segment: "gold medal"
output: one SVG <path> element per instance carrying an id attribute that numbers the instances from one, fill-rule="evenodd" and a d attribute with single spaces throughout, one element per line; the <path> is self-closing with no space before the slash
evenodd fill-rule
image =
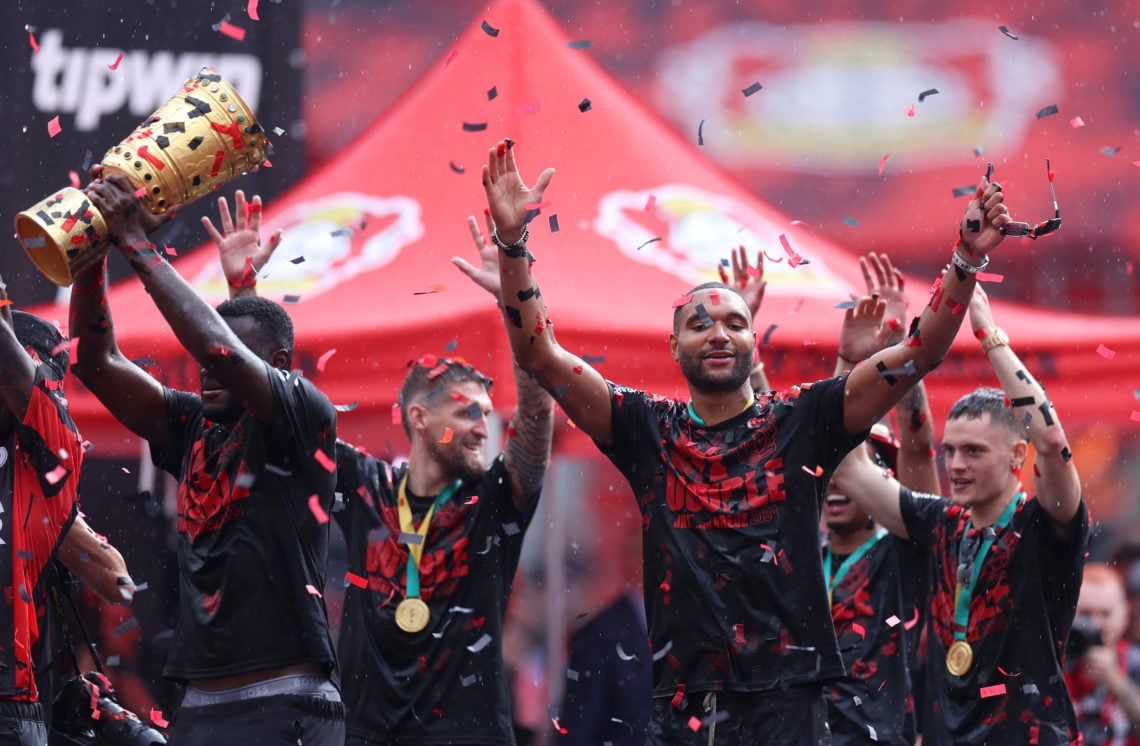
<path id="1" fill-rule="evenodd" d="M 947 669 L 953 676 L 961 676 L 967 673 L 972 666 L 974 655 L 970 644 L 963 640 L 956 640 L 947 651 L 946 660 Z"/>
<path id="2" fill-rule="evenodd" d="M 397 626 L 402 630 L 409 633 L 421 632 L 427 625 L 430 618 L 430 610 L 426 603 L 416 596 L 401 601 L 396 608 L 395 619 Z"/>

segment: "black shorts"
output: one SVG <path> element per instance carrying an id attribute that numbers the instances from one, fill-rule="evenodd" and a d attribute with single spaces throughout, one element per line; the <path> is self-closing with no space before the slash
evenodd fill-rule
<path id="1" fill-rule="evenodd" d="M 219 746 L 230 744 L 245 746 L 302 743 L 306 746 L 343 746 L 345 739 L 345 713 L 343 703 L 329 701 L 321 697 L 301 694 L 284 694 L 198 707 L 184 707 L 177 710 L 169 732 L 169 743 L 178 746 Z"/>
<path id="2" fill-rule="evenodd" d="M 47 743 L 48 737 L 43 708 L 40 703 L 30 703 L 4 700 L 0 700 L 0 746 L 42 746 Z"/>
<path id="3" fill-rule="evenodd" d="M 791 744 L 807 746 L 830 746 L 831 738 L 827 718 L 827 707 L 820 685 L 791 686 L 787 691 L 775 690 L 760 692 L 688 692 L 678 708 L 673 707 L 671 697 L 655 697 L 647 746 L 784 746 Z"/>

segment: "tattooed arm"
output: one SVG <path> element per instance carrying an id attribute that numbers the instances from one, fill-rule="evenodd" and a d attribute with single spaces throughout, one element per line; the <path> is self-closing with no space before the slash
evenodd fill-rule
<path id="1" fill-rule="evenodd" d="M 550 455 L 553 425 L 553 399 L 532 377 L 515 364 L 513 368 L 517 395 L 517 408 L 509 425 L 505 456 L 505 466 L 511 480 L 513 501 L 516 507 L 523 509 L 539 494 Z M 481 260 L 480 266 L 476 267 L 459 257 L 453 257 L 452 262 L 474 282 L 492 294 L 502 308 L 502 286 L 498 250 L 487 243 L 474 217 L 468 217 L 468 226 Z M 488 236 L 495 231 L 495 227 L 489 212 L 485 216 Z"/>
<path id="2" fill-rule="evenodd" d="M 970 306 L 971 327 L 982 340 L 982 347 L 1007 397 L 1013 406 L 1015 415 L 1027 430 L 1027 435 L 1036 452 L 1034 463 L 1037 473 L 1034 484 L 1037 499 L 1049 516 L 1058 534 L 1066 534 L 1070 531 L 1081 502 L 1081 484 L 1064 431 L 1056 411 L 1041 385 L 1028 371 L 1012 349 L 1005 333 L 995 327 L 988 299 L 983 290 L 976 288 Z"/>
<path id="3" fill-rule="evenodd" d="M 127 180 L 116 173 L 90 183 L 87 193 L 106 218 L 111 239 L 133 268 L 157 307 L 185 349 L 194 357 L 205 372 L 217 381 L 245 408 L 260 420 L 268 421 L 272 418 L 273 398 L 268 373 L 260 358 L 246 347 L 230 327 L 177 272 L 147 239 L 140 214 L 147 211 L 139 204 Z"/>

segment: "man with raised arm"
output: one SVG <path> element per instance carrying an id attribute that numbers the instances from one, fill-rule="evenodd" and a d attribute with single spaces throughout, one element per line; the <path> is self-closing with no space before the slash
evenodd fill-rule
<path id="1" fill-rule="evenodd" d="M 343 441 L 337 441 L 338 492 L 344 499 L 344 509 L 333 513 L 348 545 L 349 573 L 337 653 L 345 665 L 343 691 L 347 714 L 347 746 L 466 746 L 514 745 L 508 686 L 502 651 L 504 619 L 525 533 L 535 513 L 550 452 L 553 423 L 553 399 L 528 375 L 514 368 L 518 407 L 507 429 L 506 449 L 488 465 L 485 460 L 491 410 L 491 381 L 465 361 L 428 355 L 412 362 L 399 395 L 401 417 L 411 448 L 406 466 L 395 466 Z M 273 237 L 263 249 L 257 239 L 260 209 L 251 209 L 247 225 L 244 196 L 238 191 L 232 219 L 223 198 L 219 202 L 221 233 L 203 219 L 217 246 L 232 297 L 256 294 L 256 271 L 263 267 L 276 244 Z M 473 216 L 467 222 L 482 263 L 477 267 L 457 256 L 452 262 L 499 302 L 501 293 L 498 252 L 486 242 Z"/>
<path id="2" fill-rule="evenodd" d="M 153 222 L 126 180 L 111 174 L 93 181 L 85 191 L 107 219 L 111 241 L 130 263 L 180 342 L 201 366 L 201 394 L 169 390 L 123 356 L 117 348 L 106 292 L 105 262 L 78 276 L 72 295 L 71 327 L 79 342 L 75 372 L 121 423 L 150 443 L 155 463 L 178 479 L 179 616 L 164 675 L 190 685 L 172 722 L 171 741 L 181 744 L 251 743 L 261 739 L 312 744 L 342 744 L 344 724 L 326 611 L 321 596 L 335 483 L 335 409 L 304 377 L 288 373 L 293 351 L 292 324 L 281 306 L 261 298 L 242 298 L 211 309 L 145 238 Z"/>
<path id="3" fill-rule="evenodd" d="M 905 746 L 916 742 L 915 704 L 911 673 L 926 606 L 922 555 L 915 543 L 890 535 L 831 480 L 825 496 L 824 521 L 827 532 L 824 548 L 824 571 L 838 643 L 848 676 L 831 684 L 826 691 L 830 711 L 829 722 L 834 746 L 864 746 L 877 742 Z M 846 315 L 839 337 L 837 374 L 842 374 L 888 345 L 904 341 L 907 298 L 902 277 L 886 255 L 872 254 L 859 258 L 868 294 L 855 300 L 854 313 Z M 921 380 L 895 406 L 900 437 L 896 440 L 884 423 L 875 424 L 866 443 L 855 450 L 868 450 L 877 465 L 894 473 L 910 488 L 928 492 L 940 490 L 934 454 L 931 415 Z"/>
<path id="4" fill-rule="evenodd" d="M 954 252 L 956 271 L 947 276 L 910 332 L 910 343 L 882 350 L 848 375 L 756 396 L 749 382 L 756 338 L 749 309 L 738 294 L 722 282 L 696 286 L 676 302 L 670 348 L 689 386 L 689 402 L 672 401 L 610 383 L 580 358 L 557 344 L 530 267 L 526 225 L 528 206 L 540 201 L 554 171 L 548 168 L 529 189 L 520 176 L 511 142 L 503 141 L 490 150 L 482 178 L 497 234 L 510 341 L 519 365 L 550 391 L 578 428 L 590 435 L 630 481 L 643 513 L 644 587 L 654 662 L 653 744 L 744 744 L 829 743 L 823 683 L 844 675 L 828 604 L 818 540 L 820 505 L 832 469 L 919 379 L 940 362 L 960 324 L 978 268 L 1001 239 L 1001 227 L 1010 220 L 999 187 L 984 179 L 967 209 Z"/>
<path id="5" fill-rule="evenodd" d="M 1081 496 L 1080 482 L 1058 417 L 1043 389 L 1013 352 L 1008 336 L 994 324 L 987 297 L 976 288 L 969 310 L 971 325 L 1003 389 L 981 388 L 959 400 L 951 409 L 943 434 L 942 453 L 950 483 L 949 499 L 914 493 L 863 459 L 848 459 L 836 473 L 835 482 L 893 534 L 915 541 L 926 551 L 931 603 L 927 629 L 926 702 L 922 722 L 924 746 L 951 744 L 1069 744 L 1078 738 L 1077 722 L 1061 670 L 1065 641 L 1076 608 L 1088 530 L 1088 513 Z M 1030 443 L 1034 449 L 1034 498 L 1024 492 L 1022 478 Z"/>

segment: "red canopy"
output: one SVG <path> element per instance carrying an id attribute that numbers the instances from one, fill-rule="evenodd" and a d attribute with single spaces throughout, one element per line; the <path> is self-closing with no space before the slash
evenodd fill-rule
<path id="1" fill-rule="evenodd" d="M 476 260 L 464 220 L 484 207 L 479 173 L 488 148 L 500 137 L 513 137 L 524 176 L 532 181 L 544 166 L 559 170 L 531 227 L 535 268 L 562 345 L 590 360 L 607 378 L 671 395 L 685 390 L 666 346 L 673 301 L 690 286 L 717 277 L 717 263 L 739 244 L 766 253 L 769 290 L 757 329 L 768 342 L 763 352 L 773 383 L 783 386 L 829 373 L 842 312 L 834 307 L 862 287 L 857 258 L 761 202 L 701 156 L 612 80 L 531 0 L 502 0 L 475 22 L 402 100 L 347 148 L 266 209 L 264 231 L 285 228 L 285 239 L 258 286 L 263 294 L 287 302 L 298 336 L 296 363 L 338 404 L 360 403 L 341 418 L 341 437 L 372 445 L 397 437 L 390 412 L 409 360 L 428 353 L 462 356 L 500 381 L 496 404 L 511 407 L 510 356 L 501 320 L 490 298 L 449 264 L 453 254 Z M 1042 378 L 1066 422 L 1111 419 L 1128 423 L 1140 359 L 1140 327 L 1126 319 L 1066 315 L 995 303 L 995 314 L 1028 364 Z M 196 390 L 196 371 L 136 280 L 112 287 L 111 300 L 120 347 L 132 358 L 151 358 L 165 383 Z M 930 379 L 940 406 L 993 377 L 967 330 L 949 359 Z M 122 430 L 77 382 L 69 383 L 72 414 L 104 455 L 130 448 Z M 178 258 L 176 267 L 214 302 L 226 295 L 212 247 Z M 946 195 L 939 224 L 955 226 L 963 204 Z M 926 280 L 913 279 L 912 314 L 926 301 Z M 66 318 L 66 309 L 50 306 L 32 310 L 49 318 Z M 948 256 L 952 235 L 946 234 L 930 251 Z M 1001 248 L 992 271 L 1001 272 Z"/>

